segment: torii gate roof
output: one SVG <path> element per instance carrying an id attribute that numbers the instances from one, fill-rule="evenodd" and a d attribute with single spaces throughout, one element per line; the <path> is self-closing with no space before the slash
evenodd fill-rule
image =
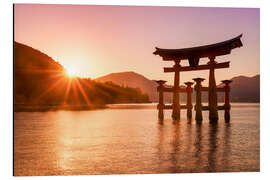
<path id="1" fill-rule="evenodd" d="M 238 36 L 229 40 L 213 44 L 195 47 L 179 49 L 164 49 L 156 47 L 156 51 L 153 54 L 161 56 L 165 61 L 181 60 L 188 59 L 193 59 L 193 58 L 197 59 L 207 57 L 215 56 L 219 56 L 223 55 L 230 54 L 232 49 L 243 46 L 243 45 L 240 39 L 242 36 L 242 34 Z"/>

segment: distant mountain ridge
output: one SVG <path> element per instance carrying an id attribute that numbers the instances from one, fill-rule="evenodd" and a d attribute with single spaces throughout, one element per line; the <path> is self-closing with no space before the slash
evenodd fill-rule
<path id="1" fill-rule="evenodd" d="M 147 93 L 149 97 L 150 101 L 156 102 L 158 101 L 157 84 L 156 82 L 147 78 L 140 74 L 133 72 L 120 72 L 118 73 L 112 73 L 95 79 L 95 81 L 102 82 L 112 82 L 121 86 L 126 86 L 136 88 L 140 88 L 142 92 Z M 231 88 L 231 102 L 260 102 L 260 75 L 256 75 L 252 77 L 242 76 L 238 76 L 231 79 L 233 82 L 230 84 Z M 172 95 L 166 92 L 165 97 L 165 102 L 171 102 L 172 98 Z M 207 100 L 207 94 L 204 93 L 202 99 L 205 103 Z M 220 93 L 218 99 L 221 103 L 223 100 L 223 95 Z M 195 98 L 195 93 L 193 93 L 193 101 Z M 181 99 L 185 99 L 185 97 L 181 95 Z M 223 86 L 221 83 L 217 86 Z"/>
<path id="2" fill-rule="evenodd" d="M 237 102 L 259 102 L 260 100 L 260 74 L 251 77 L 243 76 L 241 76 L 234 77 L 231 79 L 232 81 L 231 85 L 230 83 L 231 91 L 231 100 Z"/>
<path id="3" fill-rule="evenodd" d="M 112 82 L 121 86 L 126 86 L 135 88 L 139 88 L 145 93 L 147 93 L 151 101 L 156 100 L 157 100 L 156 88 L 157 86 L 156 82 L 148 79 L 142 75 L 134 72 L 132 71 L 128 71 L 130 72 L 126 72 L 112 73 L 95 79 L 95 81 L 100 82 Z"/>

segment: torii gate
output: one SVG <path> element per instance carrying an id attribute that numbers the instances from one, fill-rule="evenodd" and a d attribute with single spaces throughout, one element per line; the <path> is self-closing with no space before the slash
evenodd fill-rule
<path id="1" fill-rule="evenodd" d="M 217 90 L 215 78 L 215 69 L 228 68 L 230 61 L 226 62 L 218 63 L 215 60 L 216 56 L 220 56 L 230 54 L 232 49 L 243 46 L 243 45 L 240 39 L 242 36 L 242 34 L 232 39 L 214 44 L 196 47 L 180 49 L 163 49 L 156 47 L 156 51 L 152 54 L 158 55 L 162 57 L 164 61 L 174 61 L 175 65 L 172 67 L 165 67 L 164 70 L 165 73 L 170 72 L 175 72 L 174 80 L 174 84 L 173 88 L 165 90 L 165 92 L 173 92 L 173 102 L 171 107 L 173 111 L 172 112 L 172 119 L 180 119 L 180 108 L 181 110 L 180 104 L 179 93 L 184 91 L 180 87 L 180 72 L 190 71 L 205 70 L 209 70 L 209 87 L 207 88 L 208 94 L 208 100 L 209 120 L 213 122 L 218 120 L 218 114 L 217 109 L 218 111 L 217 100 Z M 199 65 L 200 58 L 209 58 L 209 62 L 203 65 Z M 181 66 L 180 63 L 183 60 L 188 60 L 190 66 Z M 164 84 L 164 81 L 159 83 Z"/>

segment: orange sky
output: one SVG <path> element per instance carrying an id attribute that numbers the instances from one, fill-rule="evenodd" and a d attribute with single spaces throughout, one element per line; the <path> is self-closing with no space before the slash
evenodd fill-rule
<path id="1" fill-rule="evenodd" d="M 203 45 L 227 40 L 243 33 L 243 47 L 232 50 L 232 54 L 221 57 L 217 57 L 216 61 L 231 61 L 230 68 L 215 71 L 217 83 L 223 79 L 229 79 L 235 76 L 241 75 L 252 76 L 259 73 L 259 37 L 259 9 L 253 8 L 198 8 L 176 7 L 104 6 L 82 5 L 64 5 L 16 4 L 14 9 L 15 17 L 14 34 L 15 32 L 15 41 L 26 44 L 47 54 L 68 68 L 72 68 L 80 76 L 95 78 L 113 72 L 134 71 L 143 75 L 150 79 L 164 79 L 172 83 L 173 81 L 173 73 L 163 73 L 163 67 L 173 65 L 173 63 L 162 61 L 161 57 L 152 54 L 156 46 L 163 48 L 182 48 Z M 203 77 L 208 79 L 208 71 L 198 71 L 181 73 L 181 84 L 196 77 Z"/>

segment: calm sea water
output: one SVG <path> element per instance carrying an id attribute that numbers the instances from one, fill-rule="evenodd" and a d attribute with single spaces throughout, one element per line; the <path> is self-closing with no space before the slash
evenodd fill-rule
<path id="1" fill-rule="evenodd" d="M 197 172 L 260 171 L 260 165 L 259 104 L 233 104 L 231 114 L 231 123 L 224 123 L 223 111 L 219 112 L 220 118 L 218 125 L 210 125 L 205 111 L 203 124 L 197 125 L 194 120 L 187 121 L 185 111 L 181 112 L 181 120 L 177 123 L 170 118 L 171 111 L 166 111 L 164 121 L 157 121 L 157 111 L 153 105 L 113 105 L 104 110 L 86 111 L 28 112 L 15 112 L 14 131 L 14 172 L 15 176 L 49 175 L 75 175 L 98 174 L 122 174 L 153 173 L 182 173 Z"/>

